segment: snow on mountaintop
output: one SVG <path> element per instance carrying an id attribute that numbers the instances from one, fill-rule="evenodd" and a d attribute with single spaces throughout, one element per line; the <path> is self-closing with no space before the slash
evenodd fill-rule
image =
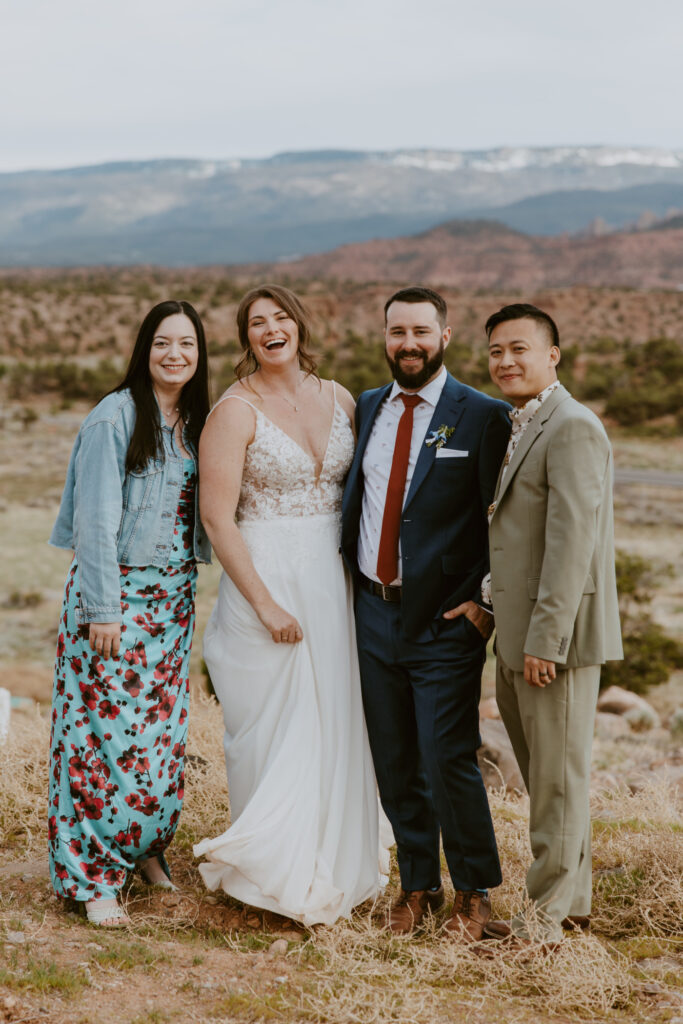
<path id="1" fill-rule="evenodd" d="M 592 146 L 538 148 L 524 147 L 504 147 L 483 151 L 415 150 L 383 154 L 380 158 L 397 166 L 440 172 L 451 172 L 466 169 L 488 173 L 502 173 L 533 168 L 546 168 L 562 164 L 575 167 L 609 167 L 627 164 L 645 167 L 678 168 L 683 167 L 683 152 L 659 148 Z"/>

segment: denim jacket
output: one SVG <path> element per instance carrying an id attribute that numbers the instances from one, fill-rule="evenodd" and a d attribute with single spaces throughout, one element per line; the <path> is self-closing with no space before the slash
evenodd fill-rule
<path id="1" fill-rule="evenodd" d="M 183 458 L 173 447 L 172 430 L 162 429 L 165 457 L 152 460 L 141 470 L 126 473 L 125 461 L 136 418 L 135 404 L 129 390 L 107 395 L 91 412 L 82 424 L 72 451 L 59 513 L 48 543 L 57 547 L 73 549 L 79 568 L 81 593 L 79 623 L 121 621 L 121 591 L 119 565 L 167 567 L 171 553 L 173 532 L 183 476 Z M 210 562 L 210 544 L 199 519 L 198 489 L 195 494 L 194 558 L 199 562 Z M 185 436 L 184 445 L 196 460 L 196 454 Z"/>

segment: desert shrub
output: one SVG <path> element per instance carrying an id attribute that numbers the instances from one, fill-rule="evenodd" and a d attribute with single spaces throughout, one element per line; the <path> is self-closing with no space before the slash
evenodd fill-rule
<path id="1" fill-rule="evenodd" d="M 601 688 L 618 685 L 637 693 L 644 693 L 653 686 L 665 682 L 674 669 L 683 667 L 683 644 L 671 636 L 644 610 L 643 606 L 649 603 L 662 575 L 672 571 L 670 566 L 660 569 L 639 556 L 617 550 L 616 569 L 624 651 L 624 660 L 619 662 L 609 662 L 603 666 L 601 677 Z"/>
<path id="2" fill-rule="evenodd" d="M 670 576 L 672 572 L 671 565 L 664 568 L 658 568 L 651 562 L 638 555 L 631 554 L 617 549 L 615 563 L 620 611 L 623 617 L 633 614 L 633 605 L 639 606 L 649 603 L 659 584 L 659 580 L 664 573 Z"/>
<path id="3" fill-rule="evenodd" d="M 561 349 L 561 358 L 557 368 L 558 377 L 563 385 L 572 393 L 577 393 L 577 383 L 575 369 L 579 351 L 577 345 L 563 345 Z"/>
<path id="4" fill-rule="evenodd" d="M 31 364 L 23 362 L 16 364 L 11 371 L 10 378 L 11 392 L 14 397 L 20 399 L 33 395 L 56 393 L 64 400 L 85 399 L 95 403 L 117 384 L 122 374 L 121 369 L 111 360 L 106 358 L 100 360 L 95 367 L 83 366 L 68 360 L 38 362 Z"/>
<path id="5" fill-rule="evenodd" d="M 584 377 L 577 393 L 584 399 L 591 400 L 606 398 L 611 392 L 620 373 L 620 368 L 611 364 L 589 362 L 586 366 Z"/>
<path id="6" fill-rule="evenodd" d="M 388 381 L 390 377 L 384 354 L 384 346 L 381 340 L 373 336 L 363 336 L 352 330 L 348 329 L 343 339 L 332 349 L 327 351 L 319 364 L 319 371 L 322 376 L 333 377 L 356 397 L 363 391 L 376 387 Z M 314 338 L 314 348 L 318 353 L 321 347 Z"/>
<path id="7" fill-rule="evenodd" d="M 234 367 L 238 360 L 236 357 L 229 357 L 222 360 L 218 364 L 214 364 L 215 368 L 212 367 L 211 380 L 214 399 L 218 398 L 235 380 Z"/>
<path id="8" fill-rule="evenodd" d="M 30 393 L 30 382 L 29 378 L 30 368 L 28 364 L 22 361 L 20 361 L 11 367 L 8 377 L 9 389 L 9 393 L 16 399 L 21 400 L 27 397 Z"/>
<path id="9" fill-rule="evenodd" d="M 7 608 L 16 609 L 22 609 L 35 607 L 42 603 L 45 599 L 41 591 L 37 591 L 27 590 L 29 591 L 14 590 L 8 596 L 5 603 Z"/>
<path id="10" fill-rule="evenodd" d="M 25 429 L 28 428 L 39 419 L 38 414 L 34 408 L 30 406 L 22 406 L 19 417 Z"/>
<path id="11" fill-rule="evenodd" d="M 585 346 L 586 352 L 593 352 L 605 355 L 618 353 L 624 349 L 624 341 L 617 339 L 612 336 L 603 336 L 596 338 Z"/>
<path id="12" fill-rule="evenodd" d="M 613 419 L 622 426 L 637 426 L 649 420 L 674 413 L 678 413 L 683 405 L 683 384 L 678 381 L 667 383 L 660 380 L 650 380 L 647 385 L 619 387 L 608 398 L 605 408 L 605 415 Z"/>
<path id="13" fill-rule="evenodd" d="M 207 338 L 207 345 L 210 357 L 212 358 L 220 356 L 230 356 L 232 360 L 233 365 L 237 362 L 241 354 L 241 350 L 239 342 L 236 338 L 230 338 L 223 342 L 219 342 L 212 338 Z"/>
<path id="14" fill-rule="evenodd" d="M 460 380 L 472 387 L 482 389 L 487 386 L 491 385 L 488 363 L 488 352 L 475 353 L 465 345 L 459 342 L 455 346 L 449 345 L 445 352 L 444 361 L 447 369 Z"/>
<path id="15" fill-rule="evenodd" d="M 666 634 L 662 627 L 645 615 L 636 620 L 627 620 L 626 624 L 622 621 L 624 660 L 620 662 L 608 662 L 603 668 L 601 675 L 601 687 L 617 685 L 641 694 L 647 692 L 651 687 L 667 681 L 672 671 L 677 668 L 683 668 L 683 646 L 674 638 Z"/>
<path id="16" fill-rule="evenodd" d="M 643 345 L 630 347 L 624 354 L 622 372 L 615 378 L 615 387 L 605 406 L 605 414 L 624 426 L 637 426 L 651 419 L 672 414 L 678 414 L 683 406 L 683 346 L 673 339 L 659 338 L 648 341 Z"/>

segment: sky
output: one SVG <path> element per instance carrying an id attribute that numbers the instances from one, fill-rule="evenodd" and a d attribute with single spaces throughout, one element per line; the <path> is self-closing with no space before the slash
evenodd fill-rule
<path id="1" fill-rule="evenodd" d="M 547 0 L 171 0 L 0 0 L 0 171 L 168 157 L 229 158 L 268 156 L 281 151 L 329 148 L 382 150 L 403 148 L 476 149 L 515 145 L 607 144 L 653 146 L 683 150 L 683 63 L 680 52 L 683 35 L 683 4 L 676 0 L 579 0 L 557 5 Z"/>

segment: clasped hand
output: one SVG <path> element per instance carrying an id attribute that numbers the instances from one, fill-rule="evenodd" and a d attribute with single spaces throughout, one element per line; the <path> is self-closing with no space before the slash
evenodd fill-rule
<path id="1" fill-rule="evenodd" d="M 524 659 L 524 676 L 525 680 L 529 685 L 543 688 L 556 678 L 556 670 L 555 663 L 544 659 L 525 654 Z"/>
<path id="2" fill-rule="evenodd" d="M 118 622 L 104 623 L 94 622 L 89 624 L 89 645 L 92 651 L 96 651 L 99 654 L 106 660 L 112 657 L 118 657 L 120 647 L 121 629 L 121 624 Z"/>
<path id="3" fill-rule="evenodd" d="M 303 638 L 303 631 L 297 619 L 278 605 L 274 603 L 258 614 L 260 620 L 270 633 L 274 643 L 299 643 Z"/>

